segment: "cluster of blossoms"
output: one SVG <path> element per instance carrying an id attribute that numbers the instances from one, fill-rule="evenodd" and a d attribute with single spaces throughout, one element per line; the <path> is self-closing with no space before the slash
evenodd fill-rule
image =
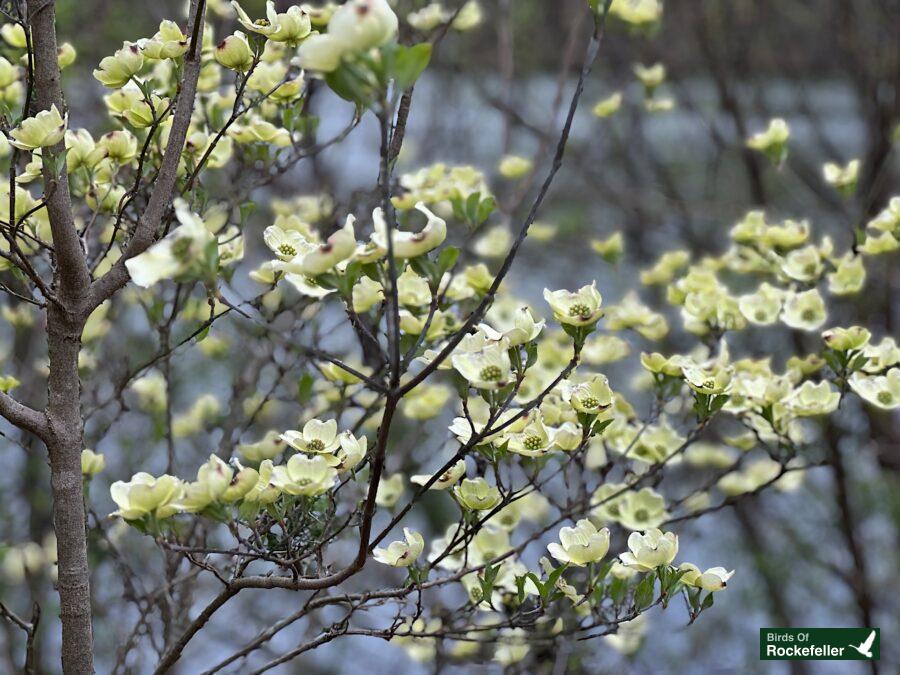
<path id="1" fill-rule="evenodd" d="M 278 437 L 268 437 L 241 447 L 245 461 L 256 464 L 257 468 L 246 466 L 236 459 L 230 464 L 213 454 L 198 470 L 195 482 L 186 482 L 170 475 L 155 476 L 142 472 L 135 474 L 128 483 L 118 481 L 112 485 L 110 492 L 119 509 L 114 514 L 137 526 L 158 528 L 162 522 L 180 513 L 201 514 L 222 520 L 234 517 L 253 518 L 261 508 L 270 507 L 270 513 L 276 513 L 279 507 L 274 505 L 281 499 L 291 501 L 295 498 L 315 498 L 331 489 L 340 475 L 351 471 L 366 455 L 367 438 L 356 438 L 349 431 L 338 434 L 335 420 L 324 422 L 314 419 L 307 422 L 302 431 L 289 431 Z M 297 450 L 282 464 L 274 464 L 273 459 L 284 453 L 288 446 Z M 103 469 L 90 467 L 86 473 Z M 236 507 L 236 511 L 228 512 L 229 507 Z"/>
<path id="2" fill-rule="evenodd" d="M 525 632 L 511 620 L 527 602 L 544 610 L 556 601 L 577 625 L 616 625 L 683 592 L 694 620 L 733 575 L 726 568 L 676 564 L 678 536 L 661 528 L 771 486 L 794 490 L 810 465 L 797 450 L 811 439 L 807 418 L 832 414 L 850 392 L 880 410 L 900 407 L 900 350 L 892 337 L 875 338 L 862 326 L 827 328 L 819 352 L 774 367 L 770 359 L 732 358 L 733 334 L 778 324 L 783 331 L 822 331 L 828 320 L 826 297 L 858 295 L 866 283 L 866 258 L 895 251 L 900 240 L 900 198 L 895 198 L 858 233 L 857 246 L 839 253 L 829 237 L 815 241 L 807 221 L 770 222 L 760 210 L 749 213 L 731 229 L 731 247 L 722 255 L 693 260 L 687 250 L 668 251 L 639 276 L 644 286 L 661 288 L 698 348 L 679 355 L 659 346 L 674 330 L 666 310 L 656 311 L 634 289 L 606 304 L 595 282 L 572 289 L 543 289 L 544 311 L 511 294 L 495 261 L 518 248 L 483 172 L 474 167 L 434 164 L 385 181 L 381 205 L 357 219 L 329 195 L 305 195 L 274 202 L 262 236 L 269 258 L 246 275 L 263 289 L 248 305 L 267 321 L 291 307 L 303 321 L 346 315 L 363 348 L 336 356 L 312 347 L 297 398 L 303 407 L 302 428 L 286 430 L 262 416 L 256 439 L 210 455 L 191 480 L 142 472 L 110 486 L 116 516 L 167 544 L 187 538 L 176 517 L 204 516 L 213 535 L 236 540 L 234 552 L 308 580 L 330 569 L 328 546 L 377 511 L 395 516 L 381 534 L 361 544 L 362 557 L 407 570 L 410 583 L 459 581 L 472 609 L 499 621 L 497 661 L 511 665 L 529 652 Z M 253 18 L 237 3 L 210 2 L 211 11 L 235 17 L 241 28 L 219 40 L 207 25 L 197 46 L 174 21 L 103 59 L 93 76 L 111 92 L 103 99 L 115 127 L 97 139 L 52 107 L 17 123 L 1 152 L 30 154 L 13 190 L 15 213 L 32 237 L 21 244 L 26 255 L 50 240 L 48 215 L 27 187 L 47 170 L 61 170 L 62 143 L 71 192 L 84 203 L 77 224 L 104 230 L 91 264 L 98 275 L 122 257 L 123 234 L 141 217 L 135 193 L 146 166 L 158 167 L 174 126 L 173 110 L 186 54 L 199 49 L 198 100 L 177 169 L 178 191 L 159 240 L 123 263 L 130 277 L 142 290 L 167 281 L 204 286 L 205 296 L 177 299 L 183 319 L 210 323 L 228 309 L 219 286 L 241 272 L 250 208 L 211 198 L 201 178 L 240 160 L 278 175 L 303 157 L 311 124 L 303 106 L 313 78 L 388 124 L 391 94 L 409 89 L 429 60 L 431 44 L 398 45 L 399 20 L 387 0 L 351 0 L 339 6 L 267 8 L 265 18 Z M 180 414 L 172 413 L 168 379 L 154 369 L 130 384 L 141 408 L 176 439 L 190 437 L 223 418 L 216 396 L 206 393 Z M 413 456 L 396 465 L 389 428 L 394 405 L 416 424 L 439 417 L 447 451 L 430 470 L 416 464 L 411 499 L 400 509 Z M 451 507 L 454 519 L 432 542 L 410 526 L 402 537 L 379 547 L 414 503 L 428 491 Z M 472 29 L 482 18 L 477 1 L 455 10 L 433 2 L 405 17 L 414 32 Z M 658 27 L 663 7 L 657 0 L 612 0 L 609 16 L 643 33 Z M 675 101 L 659 94 L 667 75 L 663 64 L 635 67 L 644 106 L 650 113 L 672 109 Z M 780 165 L 788 157 L 788 123 L 777 119 L 745 143 Z M 859 164 L 824 166 L 823 177 L 844 196 L 855 190 Z M 419 650 L 418 636 L 441 629 L 440 619 L 417 617 L 396 634 L 399 645 Z M 496 168 L 505 181 L 523 180 L 536 169 L 531 158 L 509 153 Z M 600 367 L 631 357 L 635 341 L 636 382 L 612 384 Z M 111 328 L 106 303 L 89 318 L 82 340 L 93 345 Z M 679 464 L 696 488 L 686 498 L 671 495 L 664 469 Z M 608 262 L 623 257 L 623 236 L 619 232 L 591 245 Z M 546 556 L 529 566 L 525 549 L 564 522 Z M 14 97 L 19 75 L 8 61 L 0 60 L 0 93 Z M 90 479 L 105 470 L 105 456 L 84 449 L 81 473 Z M 618 91 L 594 106 L 599 119 L 615 114 L 624 100 Z M 225 339 L 204 335 L 199 348 L 208 357 L 228 352 Z M 254 421 L 270 396 L 257 393 L 242 403 Z M 555 227 L 530 223 L 523 234 L 551 239 Z M 627 532 L 627 549 L 611 559 L 610 542 Z M 2 32 L 7 44 L 22 50 L 25 39 Z M 636 411 L 651 399 L 647 417 Z M 381 475 L 385 462 L 397 473 Z"/>

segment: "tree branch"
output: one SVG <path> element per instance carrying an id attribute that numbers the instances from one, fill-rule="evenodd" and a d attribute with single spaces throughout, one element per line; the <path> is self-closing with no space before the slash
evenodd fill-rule
<path id="1" fill-rule="evenodd" d="M 184 61 L 184 71 L 175 108 L 168 142 L 150 198 L 132 237 L 122 255 L 105 275 L 91 285 L 90 307 L 94 309 L 125 285 L 130 278 L 125 262 L 143 252 L 154 243 L 158 229 L 171 205 L 178 175 L 178 167 L 190 124 L 196 98 L 197 84 L 201 67 L 201 50 L 195 47 L 202 41 L 205 0 L 192 0 L 189 31 L 192 35 L 192 45 Z"/>
<path id="2" fill-rule="evenodd" d="M 0 392 L 0 415 L 12 424 L 34 434 L 43 440 L 47 432 L 47 420 L 44 414 L 21 403 L 8 394 Z"/>
<path id="3" fill-rule="evenodd" d="M 80 304 L 90 285 L 90 277 L 85 254 L 74 220 L 65 161 L 61 165 L 58 176 L 51 174 L 51 162 L 44 162 L 43 167 L 46 206 L 49 218 L 56 263 L 54 281 L 62 298 Z M 54 105 L 62 112 L 65 108 L 60 79 L 60 71 L 57 58 L 58 51 L 55 26 L 55 2 L 51 0 L 28 0 L 28 15 L 34 51 L 34 76 L 35 102 L 38 110 L 48 110 Z M 54 147 L 45 149 L 45 153 L 57 155 L 65 151 L 65 141 L 61 141 Z"/>

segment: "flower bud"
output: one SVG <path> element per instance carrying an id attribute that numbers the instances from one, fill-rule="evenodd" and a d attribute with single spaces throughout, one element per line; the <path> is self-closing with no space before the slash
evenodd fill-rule
<path id="1" fill-rule="evenodd" d="M 328 35 L 339 42 L 348 50 L 363 51 L 383 45 L 394 38 L 398 29 L 398 18 L 386 0 L 351 0 L 336 10 L 328 24 Z"/>
<path id="2" fill-rule="evenodd" d="M 81 470 L 83 475 L 89 477 L 93 476 L 101 472 L 105 468 L 106 460 L 104 455 L 93 451 L 89 449 L 84 449 L 81 454 Z"/>
<path id="3" fill-rule="evenodd" d="M 49 110 L 42 110 L 33 117 L 24 119 L 18 127 L 10 132 L 11 139 L 9 143 L 18 148 L 24 150 L 33 150 L 39 147 L 49 147 L 57 144 L 64 139 L 67 122 L 67 117 L 62 117 L 54 103 Z"/>
<path id="4" fill-rule="evenodd" d="M 114 55 L 103 58 L 100 63 L 98 68 L 93 71 L 94 77 L 108 88 L 118 89 L 125 85 L 141 68 L 143 64 L 143 56 L 137 44 L 125 42 L 122 48 L 116 51 Z"/>
<path id="5" fill-rule="evenodd" d="M 226 68 L 240 72 L 245 72 L 250 68 L 253 62 L 253 54 L 246 37 L 243 32 L 237 31 L 232 35 L 227 37 L 217 45 L 214 52 L 215 60 Z"/>

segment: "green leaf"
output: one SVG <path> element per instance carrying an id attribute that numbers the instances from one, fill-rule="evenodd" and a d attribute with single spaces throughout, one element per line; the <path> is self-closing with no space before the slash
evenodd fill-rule
<path id="1" fill-rule="evenodd" d="M 400 46 L 396 51 L 388 75 L 393 78 L 398 88 L 404 90 L 413 85 L 428 65 L 431 57 L 432 47 L 431 43 L 422 43 L 407 47 Z"/>
<path id="2" fill-rule="evenodd" d="M 344 99 L 355 103 L 362 106 L 366 106 L 370 101 L 372 92 L 370 86 L 363 80 L 348 66 L 345 65 L 325 75 L 325 80 L 329 87 L 339 96 Z"/>
<path id="3" fill-rule="evenodd" d="M 647 574 L 635 588 L 634 597 L 635 608 L 640 611 L 649 606 L 653 601 L 655 581 L 655 576 L 651 574 Z"/>
<path id="4" fill-rule="evenodd" d="M 254 212 L 256 208 L 256 204 L 251 201 L 240 203 L 239 208 L 239 222 L 242 227 L 247 221 L 250 215 Z"/>
<path id="5" fill-rule="evenodd" d="M 604 580 L 611 569 L 614 563 L 611 559 L 601 564 L 596 574 L 593 578 L 591 582 L 595 585 L 600 584 Z"/>
<path id="6" fill-rule="evenodd" d="M 45 155 L 42 159 L 43 166 L 47 167 L 51 176 L 53 176 L 57 180 L 61 174 L 62 170 L 69 149 L 64 149 L 62 152 L 54 154 L 45 151 Z"/>
<path id="7" fill-rule="evenodd" d="M 729 395 L 718 395 L 713 398 L 710 407 L 710 413 L 712 414 L 718 412 L 730 398 Z"/>
<path id="8" fill-rule="evenodd" d="M 591 430 L 591 435 L 594 436 L 600 435 L 607 427 L 613 423 L 614 419 L 610 419 L 606 420 L 598 420 L 593 426 Z"/>
<path id="9" fill-rule="evenodd" d="M 499 565 L 495 566 L 488 565 L 484 570 L 482 575 L 479 579 L 482 599 L 490 603 L 490 601 L 495 581 L 499 571 Z"/>
<path id="10" fill-rule="evenodd" d="M 609 595 L 615 605 L 620 605 L 624 599 L 627 591 L 628 585 L 626 580 L 621 578 L 616 577 L 611 581 Z"/>
<path id="11" fill-rule="evenodd" d="M 476 224 L 481 224 L 487 220 L 496 208 L 496 200 L 490 196 L 480 202 L 476 211 Z"/>
<path id="12" fill-rule="evenodd" d="M 555 587 L 557 582 L 567 567 L 567 563 L 565 563 L 558 567 L 549 574 L 547 584 Z"/>
<path id="13" fill-rule="evenodd" d="M 827 364 L 835 374 L 840 373 L 842 368 L 838 357 L 833 351 L 828 350 L 823 353 L 823 357 Z"/>
<path id="14" fill-rule="evenodd" d="M 525 577 L 531 580 L 536 587 L 541 597 L 541 598 L 545 598 L 545 594 L 544 585 L 537 576 L 537 575 L 532 572 L 528 572 Z"/>
<path id="15" fill-rule="evenodd" d="M 437 266 L 441 276 L 452 268 L 458 259 L 460 252 L 460 248 L 449 246 L 440 252 L 437 259 Z"/>
<path id="16" fill-rule="evenodd" d="M 516 577 L 517 599 L 519 604 L 523 603 L 525 596 L 525 585 L 527 581 L 527 576 L 523 575 Z"/>
<path id="17" fill-rule="evenodd" d="M 309 373 L 304 373 L 298 383 L 297 399 L 299 403 L 303 404 L 309 401 L 313 393 L 314 379 Z"/>
<path id="18" fill-rule="evenodd" d="M 419 256 L 409 260 L 410 265 L 417 274 L 430 280 L 433 282 L 436 276 L 437 268 L 434 262 L 429 259 L 425 256 Z"/>

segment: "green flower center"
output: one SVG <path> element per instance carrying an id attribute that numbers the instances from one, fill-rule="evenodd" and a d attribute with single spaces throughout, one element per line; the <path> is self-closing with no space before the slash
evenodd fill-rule
<path id="1" fill-rule="evenodd" d="M 762 310 L 757 310 L 754 315 L 757 321 L 764 321 L 766 318 L 766 313 Z"/>
<path id="2" fill-rule="evenodd" d="M 811 309 L 807 309 L 802 312 L 801 315 L 802 320 L 806 322 L 812 322 L 816 317 L 815 312 Z"/>
<path id="3" fill-rule="evenodd" d="M 635 511 L 634 515 L 635 519 L 639 521 L 639 522 L 643 522 L 648 520 L 649 514 L 647 510 L 643 508 L 640 508 Z"/>
<path id="4" fill-rule="evenodd" d="M 587 408 L 594 408 L 599 407 L 599 402 L 596 398 L 592 397 L 587 397 L 582 400 L 582 405 Z"/>
<path id="5" fill-rule="evenodd" d="M 484 367 L 480 372 L 480 378 L 484 381 L 499 381 L 502 377 L 502 371 L 497 365 L 490 365 Z"/>
<path id="6" fill-rule="evenodd" d="M 295 248 L 291 244 L 283 243 L 278 246 L 278 252 L 283 255 L 291 257 L 295 256 L 297 252 Z"/>
<path id="7" fill-rule="evenodd" d="M 266 19 L 261 18 L 259 19 L 258 19 L 253 22 L 255 26 L 264 27 L 270 26 L 270 22 Z"/>
<path id="8" fill-rule="evenodd" d="M 175 257 L 179 259 L 183 259 L 189 254 L 191 246 L 191 242 L 189 238 L 185 237 L 177 240 L 173 243 L 172 251 Z"/>
<path id="9" fill-rule="evenodd" d="M 537 436 L 527 436 L 523 441 L 523 445 L 527 450 L 531 451 L 535 451 L 540 450 L 543 446 L 543 439 Z"/>
<path id="10" fill-rule="evenodd" d="M 894 398 L 891 392 L 886 391 L 882 391 L 877 394 L 876 398 L 879 402 L 885 405 L 889 405 L 893 402 Z"/>
<path id="11" fill-rule="evenodd" d="M 591 312 L 590 308 L 586 305 L 581 303 L 577 303 L 572 305 L 569 309 L 569 315 L 573 317 L 580 317 L 584 318 L 590 316 Z"/>
<path id="12" fill-rule="evenodd" d="M 312 452 L 321 452 L 325 449 L 325 445 L 323 441 L 319 439 L 313 439 L 307 442 L 307 449 Z"/>

